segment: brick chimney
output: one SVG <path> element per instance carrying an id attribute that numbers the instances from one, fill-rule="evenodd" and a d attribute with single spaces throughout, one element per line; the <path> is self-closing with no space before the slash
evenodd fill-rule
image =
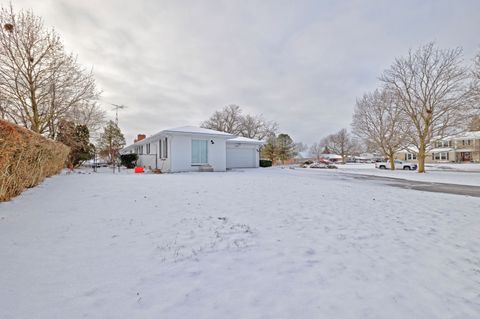
<path id="1" fill-rule="evenodd" d="M 146 135 L 144 134 L 138 134 L 136 139 L 134 139 L 134 143 L 135 143 L 142 140 L 146 138 Z"/>

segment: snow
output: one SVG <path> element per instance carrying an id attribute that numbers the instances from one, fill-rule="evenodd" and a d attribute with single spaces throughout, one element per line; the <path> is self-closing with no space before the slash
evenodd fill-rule
<path id="1" fill-rule="evenodd" d="M 166 130 L 162 131 L 164 133 L 168 133 L 172 132 L 179 133 L 203 134 L 208 135 L 217 135 L 229 137 L 233 137 L 234 135 L 227 133 L 209 129 L 191 126 L 182 126 L 184 127 L 179 127 Z"/>
<path id="2" fill-rule="evenodd" d="M 480 131 L 469 131 L 471 132 L 466 132 L 455 137 L 457 139 L 480 139 Z"/>
<path id="3" fill-rule="evenodd" d="M 375 164 L 353 164 L 337 165 L 338 170 L 329 172 L 333 175 L 337 174 L 356 174 L 372 176 L 376 176 L 415 181 L 428 182 L 444 183 L 465 185 L 480 186 L 480 164 L 453 164 L 448 163 L 444 164 L 426 164 L 426 173 L 419 174 L 417 171 L 409 171 L 397 170 L 393 171 L 389 170 L 384 170 L 375 168 Z"/>
<path id="4" fill-rule="evenodd" d="M 319 170 L 270 168 L 216 173 L 143 174 L 137 175 L 126 172 L 113 175 L 109 169 L 96 174 L 66 174 L 47 179 L 43 184 L 27 191 L 13 201 L 0 203 L 0 318 L 259 318 L 447 318 L 478 319 L 480 311 L 480 198 L 424 192 L 387 186 L 376 181 L 354 179 L 338 170 Z"/>
<path id="5" fill-rule="evenodd" d="M 236 138 L 229 139 L 228 138 L 227 143 L 241 143 L 258 144 L 263 144 L 266 142 L 260 140 L 247 138 L 243 137 L 234 137 Z"/>
<path id="6" fill-rule="evenodd" d="M 320 154 L 319 157 L 322 158 L 327 159 L 331 159 L 335 160 L 342 159 L 342 156 L 335 154 Z"/>
<path id="7" fill-rule="evenodd" d="M 429 152 L 435 153 L 442 152 L 447 152 L 454 151 L 454 149 L 452 148 L 433 148 L 435 149 L 431 149 Z"/>

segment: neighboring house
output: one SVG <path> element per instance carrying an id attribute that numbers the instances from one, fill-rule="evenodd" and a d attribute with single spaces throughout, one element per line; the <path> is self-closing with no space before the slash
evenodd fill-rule
<path id="1" fill-rule="evenodd" d="M 382 161 L 384 160 L 384 156 L 380 155 L 382 154 L 374 153 L 362 153 L 358 156 L 353 156 L 349 157 L 355 162 L 358 163 L 362 163 L 375 162 Z"/>
<path id="2" fill-rule="evenodd" d="M 458 162 L 456 163 L 469 162 L 480 162 L 480 131 L 471 131 L 458 135 L 435 140 L 432 144 L 432 148 L 428 150 L 426 158 L 426 163 Z M 397 159 L 409 161 L 417 161 L 417 151 L 415 147 L 411 147 L 406 150 L 401 151 L 396 154 Z"/>
<path id="3" fill-rule="evenodd" d="M 259 167 L 259 149 L 265 142 L 241 137 L 226 133 L 203 128 L 186 126 L 177 128 L 165 130 L 148 137 L 140 135 L 134 144 L 128 146 L 121 150 L 121 154 L 136 153 L 139 157 L 137 165 L 149 168 L 159 168 L 163 172 L 173 172 L 196 171 L 210 166 L 214 171 L 224 171 L 231 168 L 250 168 Z"/>
<path id="4" fill-rule="evenodd" d="M 312 156 L 307 152 L 298 152 L 294 157 L 292 164 L 302 164 L 307 161 L 314 161 L 317 159 L 313 156 Z"/>
<path id="5" fill-rule="evenodd" d="M 325 154 L 320 154 L 319 158 L 328 160 L 332 162 L 341 162 L 343 157 L 337 154 L 327 153 Z"/>

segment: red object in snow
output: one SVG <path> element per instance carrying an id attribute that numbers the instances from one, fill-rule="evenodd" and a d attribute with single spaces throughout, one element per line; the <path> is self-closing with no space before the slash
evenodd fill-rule
<path id="1" fill-rule="evenodd" d="M 144 173 L 144 168 L 142 167 L 135 167 L 134 172 L 137 173 Z"/>

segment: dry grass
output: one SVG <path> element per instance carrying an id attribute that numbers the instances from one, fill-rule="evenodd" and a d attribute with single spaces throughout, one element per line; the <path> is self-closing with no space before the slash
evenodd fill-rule
<path id="1" fill-rule="evenodd" d="M 64 166 L 67 157 L 69 153 L 69 148 L 63 144 L 48 139 L 38 134 L 26 129 L 2 120 L 0 120 L 0 201 L 6 201 L 18 195 L 26 188 L 34 187 L 43 181 L 45 177 L 51 176 L 60 172 Z"/>

